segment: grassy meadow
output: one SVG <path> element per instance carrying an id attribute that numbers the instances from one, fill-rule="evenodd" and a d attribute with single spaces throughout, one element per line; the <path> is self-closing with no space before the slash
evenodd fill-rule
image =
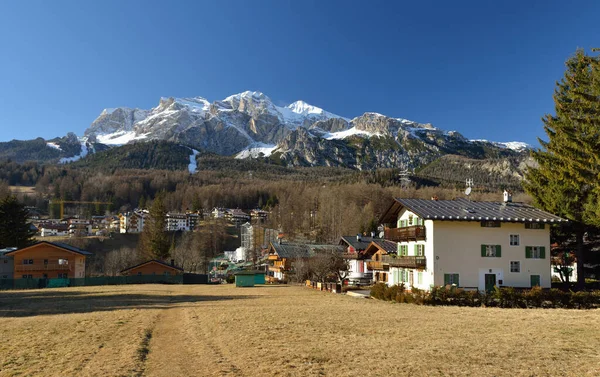
<path id="1" fill-rule="evenodd" d="M 600 315 L 598 311 L 440 307 L 427 307 L 354 298 L 315 291 L 297 286 L 260 286 L 252 288 L 236 288 L 231 285 L 208 286 L 174 285 L 131 285 L 0 292 L 0 376 L 375 376 L 600 376 Z"/>

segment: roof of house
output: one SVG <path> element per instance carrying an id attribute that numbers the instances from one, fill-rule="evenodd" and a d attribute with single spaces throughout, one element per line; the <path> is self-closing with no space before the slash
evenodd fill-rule
<path id="1" fill-rule="evenodd" d="M 357 240 L 357 236 L 342 236 L 340 240 L 339 245 L 341 245 L 345 244 L 352 247 L 357 251 L 364 250 L 368 247 L 369 244 L 373 241 L 373 237 L 365 237 L 361 236 L 360 240 L 361 241 Z"/>
<path id="2" fill-rule="evenodd" d="M 382 216 L 380 220 L 381 223 L 392 223 L 396 221 L 398 213 L 405 208 L 425 219 L 449 221 L 484 221 L 519 222 L 552 223 L 556 223 L 567 222 L 568 220 L 523 203 L 511 202 L 494 202 L 472 201 L 462 198 L 451 200 L 436 200 L 414 199 L 394 198 L 394 202 Z"/>
<path id="3" fill-rule="evenodd" d="M 330 251 L 334 251 L 343 252 L 345 247 L 334 245 L 303 244 L 295 244 L 271 242 L 271 246 L 280 258 L 292 259 L 297 258 L 308 258 L 315 254 L 319 252 Z"/>
<path id="4" fill-rule="evenodd" d="M 397 243 L 392 241 L 384 240 L 379 239 L 372 241 L 362 254 L 366 257 L 370 257 L 378 251 L 381 250 L 388 254 L 397 254 Z"/>
<path id="5" fill-rule="evenodd" d="M 86 256 L 93 254 L 89 252 L 64 243 L 43 241 L 38 241 L 28 246 L 5 253 L 10 254 L 17 253 L 30 248 L 41 244 L 45 244 L 53 246 L 64 249 L 71 252 Z"/>
<path id="6" fill-rule="evenodd" d="M 123 273 L 136 268 L 140 267 L 149 263 L 156 263 L 166 267 L 180 271 L 184 271 L 182 268 L 175 266 L 172 265 L 159 260 L 153 259 L 152 260 L 148 260 L 133 266 L 127 268 L 121 271 L 121 273 Z"/>

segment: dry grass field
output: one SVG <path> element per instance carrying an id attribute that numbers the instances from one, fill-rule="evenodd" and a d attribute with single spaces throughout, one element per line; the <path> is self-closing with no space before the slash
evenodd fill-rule
<path id="1" fill-rule="evenodd" d="M 600 376 L 600 312 L 567 310 L 526 310 L 416 306 L 345 297 L 292 286 L 263 286 L 252 288 L 236 288 L 230 285 L 210 286 L 139 285 L 74 288 L 11 292 L 0 292 L 0 376 L 314 376 L 319 375 L 340 376 Z"/>

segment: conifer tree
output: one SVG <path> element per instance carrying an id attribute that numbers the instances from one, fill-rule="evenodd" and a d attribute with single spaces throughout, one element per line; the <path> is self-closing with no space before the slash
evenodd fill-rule
<path id="1" fill-rule="evenodd" d="M 575 55 L 567 60 L 565 74 L 561 81 L 557 83 L 554 95 L 556 115 L 547 115 L 542 118 L 548 141 L 539 140 L 542 148 L 533 152 L 532 156 L 539 166 L 529 168 L 526 178 L 525 189 L 534 199 L 537 205 L 546 210 L 557 214 L 571 220 L 569 226 L 575 233 L 578 285 L 583 286 L 585 277 L 583 268 L 585 260 L 583 238 L 588 226 L 600 223 L 600 211 L 597 204 L 600 191 L 600 62 L 599 56 L 589 56 L 582 50 L 578 50 Z"/>
<path id="2" fill-rule="evenodd" d="M 140 242 L 143 254 L 152 259 L 165 260 L 170 256 L 171 241 L 166 229 L 166 217 L 167 211 L 164 202 L 162 193 L 159 193 L 153 201 L 150 209 L 148 218 L 145 221 L 144 227 L 141 235 Z"/>
<path id="3" fill-rule="evenodd" d="M 0 248 L 13 247 L 21 248 L 29 245 L 35 242 L 33 238 L 35 231 L 31 229 L 31 225 L 28 220 L 28 213 L 24 206 L 18 202 L 17 198 L 13 196 L 8 196 L 0 201 Z"/>

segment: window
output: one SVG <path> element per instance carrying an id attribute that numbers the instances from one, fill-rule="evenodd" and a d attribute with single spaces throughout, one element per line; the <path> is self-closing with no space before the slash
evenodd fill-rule
<path id="1" fill-rule="evenodd" d="M 500 221 L 481 221 L 481 227 L 501 227 L 501 225 Z"/>
<path id="2" fill-rule="evenodd" d="M 413 217 L 414 219 L 413 215 L 409 215 L 408 222 L 409 227 L 411 225 L 413 225 Z"/>
<path id="3" fill-rule="evenodd" d="M 501 257 L 501 246 L 499 245 L 481 245 L 481 256 L 484 257 Z"/>
<path id="4" fill-rule="evenodd" d="M 525 223 L 525 229 L 543 229 L 545 228 L 545 224 L 541 223 Z"/>
<path id="5" fill-rule="evenodd" d="M 142 272 L 138 272 L 137 274 L 138 276 L 142 276 Z"/>
<path id="6" fill-rule="evenodd" d="M 30 274 L 26 275 L 22 275 L 22 278 L 25 279 L 31 279 L 34 277 Z"/>
<path id="7" fill-rule="evenodd" d="M 4 258 L 3 263 L 7 264 L 9 262 L 7 261 L 9 260 L 5 259 Z"/>
<path id="8" fill-rule="evenodd" d="M 408 254 L 408 245 L 400 245 L 400 256 L 407 256 Z"/>
<path id="9" fill-rule="evenodd" d="M 530 283 L 531 287 L 540 286 L 541 284 L 540 285 L 541 278 L 540 280 L 540 275 L 530 275 Z"/>
<path id="10" fill-rule="evenodd" d="M 22 260 L 23 265 L 29 265 L 33 264 L 33 259 L 23 259 L 23 262 Z"/>
<path id="11" fill-rule="evenodd" d="M 520 261 L 510 261 L 510 272 L 513 273 L 520 273 Z"/>
<path id="12" fill-rule="evenodd" d="M 525 249 L 525 254 L 526 258 L 531 259 L 545 259 L 545 247 L 541 246 L 527 246 Z"/>
<path id="13" fill-rule="evenodd" d="M 417 284 L 423 284 L 423 274 L 422 272 L 418 272 L 417 275 Z"/>
<path id="14" fill-rule="evenodd" d="M 170 272 L 169 271 L 165 271 L 164 274 L 166 276 L 170 276 Z"/>
<path id="15" fill-rule="evenodd" d="M 68 273 L 58 273 L 58 278 L 61 279 L 67 279 L 68 277 Z"/>
<path id="16" fill-rule="evenodd" d="M 459 286 L 459 274 L 444 274 L 444 285 L 454 285 Z"/>
<path id="17" fill-rule="evenodd" d="M 423 256 L 424 254 L 424 249 L 425 245 L 421 244 L 415 244 L 414 253 L 415 256 Z"/>
<path id="18" fill-rule="evenodd" d="M 61 265 L 66 265 L 68 264 L 68 260 L 66 259 L 58 259 L 58 264 Z"/>
<path id="19" fill-rule="evenodd" d="M 508 237 L 510 237 L 510 246 L 519 246 L 520 242 L 520 238 L 518 234 L 512 234 Z"/>

